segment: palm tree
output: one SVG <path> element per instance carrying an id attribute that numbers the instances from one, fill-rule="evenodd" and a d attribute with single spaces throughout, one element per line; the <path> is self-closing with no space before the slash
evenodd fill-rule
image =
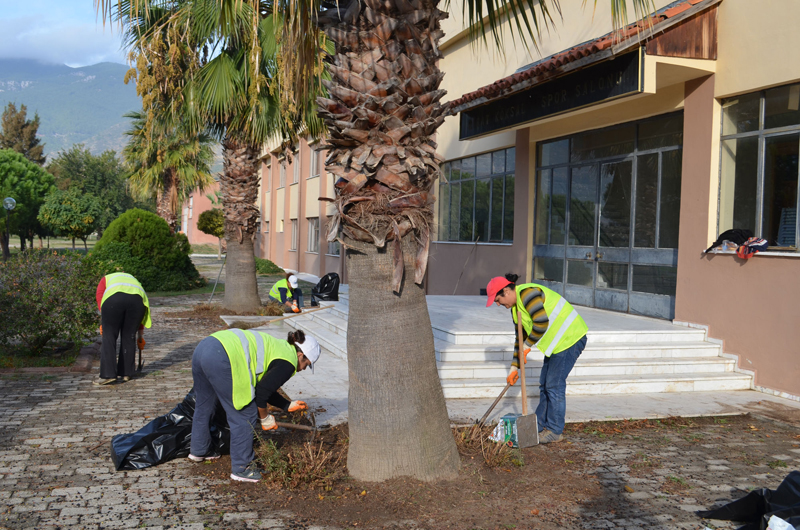
<path id="1" fill-rule="evenodd" d="M 350 371 L 348 472 L 355 478 L 373 481 L 408 475 L 428 481 L 456 476 L 459 462 L 435 365 L 433 338 L 422 285 L 427 264 L 433 199 L 430 193 L 441 163 L 432 138 L 448 109 L 439 86 L 443 76 L 438 68 L 441 12 L 438 0 L 312 0 L 264 5 L 258 0 L 216 0 L 219 16 L 212 22 L 220 35 L 233 35 L 230 13 L 245 4 L 269 19 L 272 10 L 286 18 L 274 22 L 280 44 L 274 76 L 284 94 L 280 106 L 304 104 L 311 92 L 307 80 L 314 75 L 321 30 L 337 45 L 328 69 L 333 79 L 327 85 L 331 96 L 318 99 L 319 111 L 330 131 L 327 170 L 338 177 L 335 203 L 339 212 L 328 240 L 339 237 L 345 248 L 351 291 L 348 325 L 348 360 Z M 496 3 L 492 0 L 465 0 L 464 9 L 472 34 L 484 37 L 487 27 L 497 45 L 503 45 L 499 30 L 506 17 L 511 17 L 515 34 L 536 44 L 539 28 L 552 22 L 551 10 L 558 10 L 558 0 Z M 609 0 L 615 26 L 620 28 L 626 16 L 627 0 Z M 653 0 L 632 0 L 638 16 L 650 10 Z M 258 39 L 252 32 L 241 47 L 260 51 Z M 100 0 L 99 8 L 105 13 L 116 0 Z M 134 0 L 118 0 L 130 9 L 141 12 Z M 257 108 L 257 95 L 250 93 L 248 106 Z M 242 163 L 243 174 L 251 169 Z"/>
<path id="2" fill-rule="evenodd" d="M 157 214 L 167 222 L 174 233 L 176 227 L 181 204 L 195 188 L 202 190 L 213 184 L 214 180 L 211 174 L 211 166 L 213 162 L 212 138 L 206 133 L 194 134 L 181 127 L 169 127 L 166 132 L 148 135 L 145 115 L 141 112 L 131 112 L 124 115 L 133 120 L 131 127 L 126 133 L 130 138 L 122 153 L 132 171 L 128 180 L 131 190 L 136 197 L 143 199 L 156 195 Z"/>

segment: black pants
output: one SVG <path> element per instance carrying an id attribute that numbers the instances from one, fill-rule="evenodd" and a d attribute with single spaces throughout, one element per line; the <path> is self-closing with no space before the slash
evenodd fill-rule
<path id="1" fill-rule="evenodd" d="M 136 368 L 136 334 L 144 317 L 146 309 L 141 296 L 125 293 L 115 293 L 103 302 L 101 310 L 101 322 L 103 329 L 100 371 L 100 377 L 106 379 L 115 378 L 119 376 L 133 376 Z M 118 337 L 121 337 L 119 355 L 117 360 L 116 343 Z"/>

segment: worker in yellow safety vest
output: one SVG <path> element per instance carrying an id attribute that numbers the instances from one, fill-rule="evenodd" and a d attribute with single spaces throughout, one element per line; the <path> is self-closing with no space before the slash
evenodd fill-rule
<path id="1" fill-rule="evenodd" d="M 147 294 L 139 281 L 133 276 L 124 272 L 106 275 L 100 280 L 96 292 L 96 299 L 101 316 L 101 330 L 102 340 L 99 377 L 93 384 L 102 385 L 113 383 L 119 378 L 123 381 L 127 381 L 134 375 L 136 367 L 136 347 L 144 349 L 143 329 L 151 327 L 150 309 Z M 117 358 L 116 343 L 120 336 L 119 358 Z M 136 340 L 137 330 L 139 336 Z"/>
<path id="2" fill-rule="evenodd" d="M 253 446 L 254 429 L 259 422 L 263 431 L 278 429 L 274 416 L 267 413 L 267 404 L 292 412 L 306 410 L 308 405 L 302 401 L 289 401 L 277 393 L 278 389 L 296 373 L 314 365 L 320 356 L 320 347 L 317 340 L 300 330 L 289 332 L 287 340 L 278 339 L 266 333 L 253 330 L 230 329 L 217 332 L 202 340 L 195 349 L 192 360 L 192 370 L 196 402 L 192 425 L 190 461 L 199 462 L 218 459 L 221 455 L 213 449 L 210 431 L 211 421 L 218 403 L 222 404 L 230 430 L 231 479 L 246 482 L 259 482 L 262 473 L 256 464 Z"/>
<path id="3" fill-rule="evenodd" d="M 286 278 L 280 280 L 273 285 L 269 292 L 269 299 L 283 306 L 286 313 L 290 311 L 297 313 L 302 312 L 303 302 L 303 293 L 298 287 L 298 279 L 294 274 L 286 273 Z"/>
<path id="4" fill-rule="evenodd" d="M 540 444 L 562 441 L 566 409 L 566 379 L 586 345 L 588 328 L 583 319 L 566 299 L 554 291 L 536 283 L 517 285 L 518 275 L 508 274 L 503 277 L 493 277 L 487 285 L 488 307 L 495 303 L 511 310 L 516 335 L 517 319 L 522 318 L 524 347 L 523 354 L 523 365 L 531 348 L 535 346 L 544 356 L 540 377 L 540 399 L 536 411 Z M 507 378 L 508 384 L 514 385 L 519 377 L 519 337 L 516 339 L 511 372 Z"/>

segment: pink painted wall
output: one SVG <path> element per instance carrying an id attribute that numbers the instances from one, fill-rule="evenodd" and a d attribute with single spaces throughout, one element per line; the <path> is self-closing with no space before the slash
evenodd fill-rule
<path id="1" fill-rule="evenodd" d="M 506 245 L 455 243 L 432 243 L 428 270 L 427 293 L 435 295 L 478 295 L 492 277 L 511 272 L 518 274 L 521 278 L 525 278 L 527 247 L 533 236 L 528 230 L 529 196 L 530 152 L 529 129 L 525 128 L 516 132 L 515 168 L 514 231 L 513 245 Z"/>
<path id="2" fill-rule="evenodd" d="M 183 219 L 183 211 L 192 204 L 191 218 L 187 219 L 187 226 L 182 227 L 182 232 L 186 234 L 191 244 L 205 244 L 218 245 L 218 240 L 216 237 L 206 234 L 197 229 L 197 223 L 200 213 L 212 208 L 211 201 L 205 196 L 208 194 L 213 195 L 220 188 L 217 181 L 213 186 L 201 192 L 196 190 L 191 195 L 192 200 L 185 201 L 181 210 L 181 222 Z"/>
<path id="3" fill-rule="evenodd" d="M 709 232 L 715 233 L 716 201 L 718 167 L 712 165 L 712 150 L 716 148 L 714 122 L 714 75 L 706 78 L 686 83 L 686 89 L 678 270 L 676 301 L 676 320 L 709 326 L 709 337 L 722 339 L 724 352 L 739 355 L 739 368 L 755 371 L 755 385 L 800 395 L 800 278 L 800 258 L 759 256 L 744 261 L 732 255 L 704 255 L 702 251 L 710 245 Z"/>

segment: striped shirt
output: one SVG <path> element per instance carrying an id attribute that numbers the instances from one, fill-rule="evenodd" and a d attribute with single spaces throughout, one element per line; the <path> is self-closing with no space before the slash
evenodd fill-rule
<path id="1" fill-rule="evenodd" d="M 532 348 L 542 337 L 547 331 L 549 324 L 549 319 L 544 307 L 544 294 L 541 289 L 534 287 L 529 287 L 521 291 L 519 295 L 527 311 L 531 317 L 533 323 L 530 335 L 527 335 L 524 326 L 522 331 L 524 340 L 524 349 Z M 512 363 L 513 367 L 519 368 L 519 338 L 516 337 L 514 349 L 514 357 Z"/>

